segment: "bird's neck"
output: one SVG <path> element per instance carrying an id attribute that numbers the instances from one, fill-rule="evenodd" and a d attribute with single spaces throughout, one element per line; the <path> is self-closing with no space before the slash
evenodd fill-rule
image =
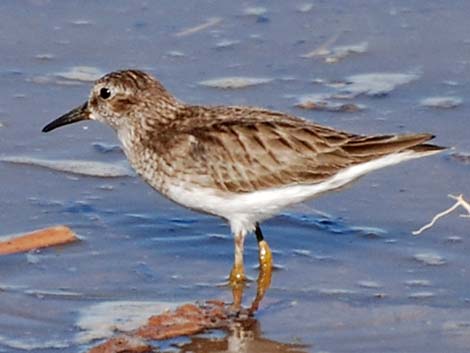
<path id="1" fill-rule="evenodd" d="M 116 132 L 118 137 L 120 141 L 124 152 L 128 158 L 128 160 L 133 153 L 133 151 L 135 146 L 135 142 L 137 138 L 136 131 L 137 133 L 137 127 L 133 125 L 126 125 L 128 126 L 123 126 L 116 129 Z"/>
<path id="2" fill-rule="evenodd" d="M 160 173 L 162 161 L 158 148 L 152 148 L 152 145 L 147 142 L 149 135 L 158 138 L 158 132 L 151 135 L 145 134 L 141 126 L 133 125 L 123 129 L 117 130 L 117 133 L 125 154 L 130 164 L 135 171 L 139 175 L 154 188 L 159 191 L 165 193 L 165 179 L 164 174 Z M 147 127 L 150 131 L 151 123 L 147 121 Z"/>
<path id="3" fill-rule="evenodd" d="M 138 171 L 142 166 L 138 165 L 141 160 L 143 154 L 154 154 L 159 151 L 160 139 L 164 133 L 178 116 L 179 109 L 174 103 L 169 106 L 163 106 L 158 110 L 153 105 L 151 114 L 144 114 L 136 119 L 130 121 L 126 124 L 123 124 L 116 129 L 117 135 L 122 145 L 124 152 L 132 166 Z M 164 113 L 160 109 L 165 109 Z"/>

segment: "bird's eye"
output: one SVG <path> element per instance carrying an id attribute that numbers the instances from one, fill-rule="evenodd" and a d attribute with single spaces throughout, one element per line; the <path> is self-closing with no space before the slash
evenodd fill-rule
<path id="1" fill-rule="evenodd" d="M 110 97 L 111 96 L 111 92 L 110 89 L 106 88 L 101 88 L 100 91 L 100 97 L 104 99 L 106 99 Z"/>

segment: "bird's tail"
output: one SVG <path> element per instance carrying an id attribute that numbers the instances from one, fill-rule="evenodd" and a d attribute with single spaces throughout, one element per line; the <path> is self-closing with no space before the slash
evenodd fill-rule
<path id="1" fill-rule="evenodd" d="M 395 153 L 414 152 L 415 158 L 434 154 L 446 149 L 447 148 L 436 145 L 425 143 L 435 137 L 431 134 L 424 133 L 420 134 L 389 135 L 371 136 L 358 136 L 350 141 L 342 148 L 350 154 L 359 158 L 363 158 L 367 160 Z"/>
<path id="2" fill-rule="evenodd" d="M 447 147 L 444 147 L 436 145 L 424 143 L 417 145 L 410 148 L 409 149 L 423 156 L 426 156 L 435 154 L 447 149 Z"/>

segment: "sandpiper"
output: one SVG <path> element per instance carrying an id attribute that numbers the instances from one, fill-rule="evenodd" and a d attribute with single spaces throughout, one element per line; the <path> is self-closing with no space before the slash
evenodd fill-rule
<path id="1" fill-rule="evenodd" d="M 235 256 L 229 282 L 234 285 L 241 283 L 245 278 L 243 263 L 244 240 L 247 233 L 254 232 L 258 241 L 261 268 L 271 269 L 271 252 L 258 224 L 288 206 L 342 187 L 369 172 L 404 161 L 431 155 L 440 151 L 442 147 L 425 143 L 434 137 L 428 133 L 366 136 L 340 131 L 285 114 L 258 108 L 231 106 L 200 106 L 184 104 L 171 95 L 158 80 L 146 73 L 136 70 L 124 70 L 110 73 L 96 81 L 86 102 L 45 126 L 43 133 L 64 125 L 88 119 L 104 122 L 115 130 L 131 165 L 141 177 L 155 189 L 173 201 L 194 210 L 221 217 L 229 223 L 235 240 Z"/>

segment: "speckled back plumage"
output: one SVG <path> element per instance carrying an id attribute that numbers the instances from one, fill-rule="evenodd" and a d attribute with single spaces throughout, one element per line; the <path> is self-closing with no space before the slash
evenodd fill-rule
<path id="1" fill-rule="evenodd" d="M 254 108 L 240 107 L 216 107 L 184 106 L 170 123 L 155 125 L 150 129 L 141 129 L 143 149 L 155 152 L 160 158 L 159 169 L 182 179 L 190 179 L 201 187 L 214 188 L 224 191 L 240 193 L 294 184 L 313 184 L 325 180 L 344 168 L 421 144 L 433 136 L 426 134 L 406 135 L 400 136 L 390 135 L 369 137 L 350 134 L 314 124 L 307 121 L 282 114 Z"/>

